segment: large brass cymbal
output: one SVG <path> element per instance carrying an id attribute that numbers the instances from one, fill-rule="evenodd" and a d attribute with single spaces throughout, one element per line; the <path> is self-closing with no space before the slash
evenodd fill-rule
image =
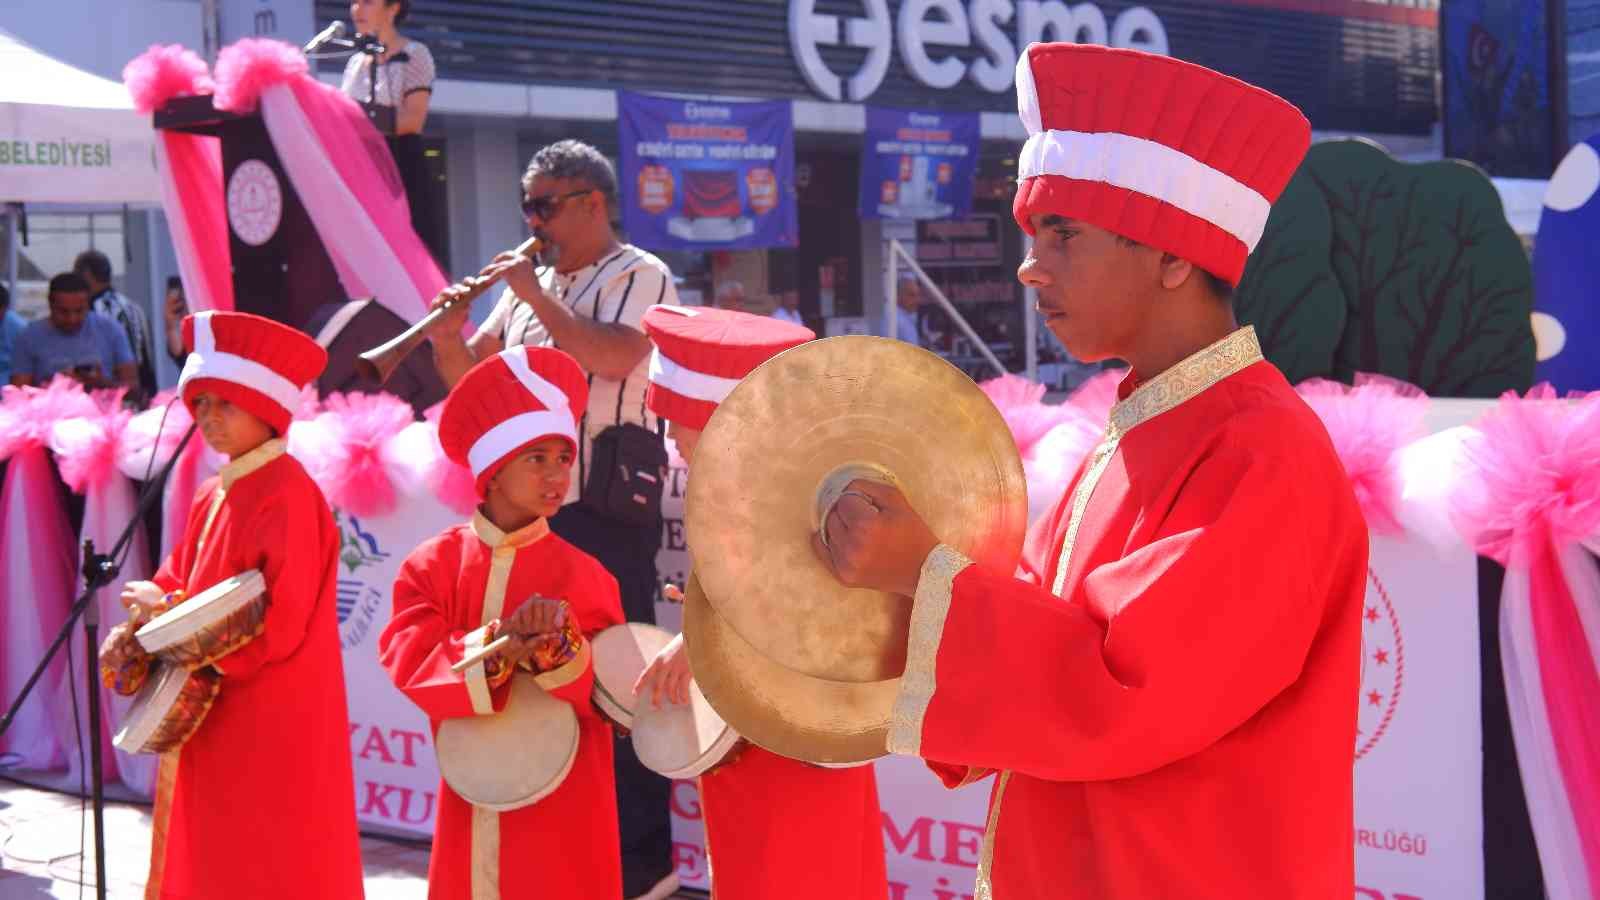
<path id="1" fill-rule="evenodd" d="M 814 678 L 785 668 L 762 656 L 733 630 L 711 605 L 693 574 L 684 592 L 683 636 L 695 682 L 718 715 L 742 736 L 765 749 L 788 757 L 814 763 L 861 763 L 886 755 L 888 725 L 900 678 L 868 683 L 840 682 Z"/>
<path id="2" fill-rule="evenodd" d="M 700 438 L 686 501 L 686 534 L 711 606 L 762 656 L 799 673 L 836 681 L 879 682 L 903 673 L 909 601 L 889 593 L 843 588 L 814 557 L 809 538 L 818 525 L 818 497 L 825 487 L 837 492 L 855 467 L 886 471 L 940 538 L 974 560 L 1009 574 L 1020 556 L 1027 511 L 1023 469 L 1013 439 L 998 411 L 970 378 L 935 355 L 903 342 L 869 336 L 845 336 L 810 342 L 780 354 L 749 375 L 722 402 Z"/>

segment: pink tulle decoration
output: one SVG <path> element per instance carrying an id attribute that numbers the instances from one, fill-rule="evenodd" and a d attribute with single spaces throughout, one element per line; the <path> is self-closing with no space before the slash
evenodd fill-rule
<path id="1" fill-rule="evenodd" d="M 1397 451 L 1422 436 L 1422 420 L 1428 410 L 1428 398 L 1419 388 L 1395 379 L 1360 372 L 1353 387 L 1325 379 L 1311 379 L 1298 385 L 1295 390 L 1322 420 L 1350 480 L 1365 519 L 1374 532 L 1394 535 L 1404 531 L 1398 517 L 1402 488 Z"/>
<path id="2" fill-rule="evenodd" d="M 0 389 L 0 460 L 4 460 L 25 449 L 47 446 L 55 423 L 64 419 L 97 415 L 100 408 L 94 399 L 77 382 L 66 376 L 59 375 L 44 387 L 6 386 Z"/>
<path id="3" fill-rule="evenodd" d="M 96 415 L 68 418 L 56 422 L 51 431 L 49 445 L 56 458 L 61 478 L 75 494 L 84 494 L 105 486 L 112 475 L 117 472 L 121 438 L 132 413 L 121 406 L 126 389 L 98 391 L 91 396 L 98 408 Z"/>
<path id="4" fill-rule="evenodd" d="M 1464 442 L 1465 470 L 1451 502 L 1456 525 L 1480 553 L 1508 566 L 1527 567 L 1544 542 L 1560 547 L 1600 535 L 1600 395 L 1592 394 L 1577 400 L 1561 400 L 1549 384 L 1538 384 L 1520 399 L 1513 391 L 1502 395 L 1495 408 L 1474 425 L 1476 433 Z"/>
<path id="5" fill-rule="evenodd" d="M 149 408 L 132 416 L 126 423 L 118 445 L 118 465 L 125 476 L 138 481 L 146 480 L 147 473 L 153 477 L 171 457 L 193 420 L 185 404 L 176 400 L 176 392 L 168 390 L 157 395 Z M 199 434 L 193 440 L 201 441 Z"/>
<path id="6" fill-rule="evenodd" d="M 1013 374 L 1007 374 L 978 384 L 1000 412 L 1013 436 L 1019 452 L 1026 457 L 1038 441 L 1051 429 L 1075 416 L 1075 410 L 1061 405 L 1042 402 L 1047 386 Z"/>
<path id="7" fill-rule="evenodd" d="M 218 56 L 215 68 L 216 85 L 214 102 L 217 108 L 243 114 L 255 111 L 262 92 L 268 88 L 308 74 L 308 62 L 301 50 L 285 42 L 262 38 L 246 38 L 222 49 Z"/>
<path id="8" fill-rule="evenodd" d="M 316 386 L 313 382 L 302 388 L 299 405 L 291 417 L 295 420 L 312 420 L 321 414 L 325 408 Z"/>
<path id="9" fill-rule="evenodd" d="M 411 406 L 388 394 L 330 394 L 324 406 L 324 411 L 311 420 L 294 422 L 289 435 L 290 450 L 317 483 L 332 506 L 361 517 L 380 516 L 393 512 L 397 505 L 397 491 L 389 469 L 390 443 L 414 421 Z"/>
<path id="10" fill-rule="evenodd" d="M 1127 369 L 1115 368 L 1104 370 L 1089 378 L 1072 391 L 1066 399 L 1066 403 L 1079 409 L 1103 426 L 1109 421 L 1110 410 L 1118 401 L 1118 387 L 1128 374 Z"/>
<path id="11" fill-rule="evenodd" d="M 153 45 L 145 52 L 128 63 L 122 71 L 123 80 L 137 111 L 143 114 L 150 114 L 173 98 L 211 93 L 215 87 L 204 60 L 192 51 L 176 44 L 168 45 Z"/>

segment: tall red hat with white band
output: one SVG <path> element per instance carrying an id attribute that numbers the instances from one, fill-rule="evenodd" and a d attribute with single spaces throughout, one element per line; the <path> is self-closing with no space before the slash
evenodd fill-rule
<path id="1" fill-rule="evenodd" d="M 488 480 L 507 462 L 529 445 L 552 436 L 565 438 L 576 449 L 578 421 L 588 402 L 588 380 L 578 363 L 568 354 L 557 349 L 515 346 L 475 365 L 458 382 L 447 397 L 439 420 L 439 439 L 448 458 L 471 469 L 481 497 L 485 495 Z"/>
<path id="2" fill-rule="evenodd" d="M 308 335 L 271 319 L 240 312 L 208 311 L 187 316 L 182 324 L 183 343 L 189 353 L 179 380 L 180 394 L 192 413 L 195 397 L 202 393 L 213 393 L 269 424 L 281 436 L 286 434 L 304 387 L 320 375 L 327 363 L 327 351 Z"/>
<path id="3" fill-rule="evenodd" d="M 646 311 L 641 324 L 656 346 L 650 361 L 646 405 L 654 414 L 685 427 L 703 430 L 719 404 L 741 380 L 771 357 L 814 338 L 816 334 L 803 326 L 773 318 L 724 309 L 657 305 Z"/>
<path id="4" fill-rule="evenodd" d="M 1052 213 L 1092 224 L 1187 260 L 1236 286 L 1248 255 L 1259 242 L 1269 211 L 1308 150 L 1311 125 L 1295 106 L 1267 91 L 1197 65 L 1137 51 L 1065 43 L 1031 44 L 1018 61 L 1016 80 L 1021 118 L 1030 135 L 1019 157 L 1014 215 L 1022 229 L 1033 234 L 1031 215 Z"/>

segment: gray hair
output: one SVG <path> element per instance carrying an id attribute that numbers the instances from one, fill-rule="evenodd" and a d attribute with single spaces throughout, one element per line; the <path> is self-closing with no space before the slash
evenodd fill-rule
<path id="1" fill-rule="evenodd" d="M 553 179 L 579 181 L 601 192 L 608 201 L 615 200 L 618 192 L 615 170 L 609 160 L 593 146 L 578 140 L 568 139 L 545 146 L 535 153 L 522 177 L 522 184 L 526 192 L 535 178 L 542 175 Z"/>

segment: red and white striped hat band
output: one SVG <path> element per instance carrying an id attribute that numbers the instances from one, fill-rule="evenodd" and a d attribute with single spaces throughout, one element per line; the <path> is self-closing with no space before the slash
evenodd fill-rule
<path id="1" fill-rule="evenodd" d="M 1142 52 L 1076 44 L 1032 44 L 1019 58 L 1016 71 L 1019 115 L 1030 136 L 1020 152 L 1014 213 L 1020 226 L 1032 234 L 1031 216 L 1052 213 L 1086 222 L 1184 258 L 1230 282 L 1237 283 L 1248 254 L 1259 244 L 1271 207 L 1309 148 L 1310 125 L 1297 108 L 1271 93 L 1197 65 Z"/>
<path id="2" fill-rule="evenodd" d="M 179 393 L 191 381 L 201 378 L 222 380 L 255 390 L 287 410 L 297 409 L 301 399 L 301 388 L 284 376 L 266 365 L 246 357 L 216 349 L 216 341 L 212 326 L 213 311 L 204 311 L 193 315 L 193 348 L 186 361 L 179 380 Z"/>
<path id="3" fill-rule="evenodd" d="M 524 346 L 518 346 L 502 352 L 499 356 L 516 379 L 544 408 L 520 413 L 498 423 L 475 440 L 468 451 L 468 464 L 475 478 L 528 442 L 530 435 L 565 437 L 577 446 L 576 417 L 570 408 L 567 394 L 531 370 Z"/>
<path id="4" fill-rule="evenodd" d="M 704 429 L 719 405 L 745 377 L 779 353 L 815 338 L 815 334 L 806 327 L 778 319 L 734 310 L 657 305 L 647 310 L 640 324 L 655 346 L 650 359 L 646 405 L 654 414 L 683 428 Z"/>

